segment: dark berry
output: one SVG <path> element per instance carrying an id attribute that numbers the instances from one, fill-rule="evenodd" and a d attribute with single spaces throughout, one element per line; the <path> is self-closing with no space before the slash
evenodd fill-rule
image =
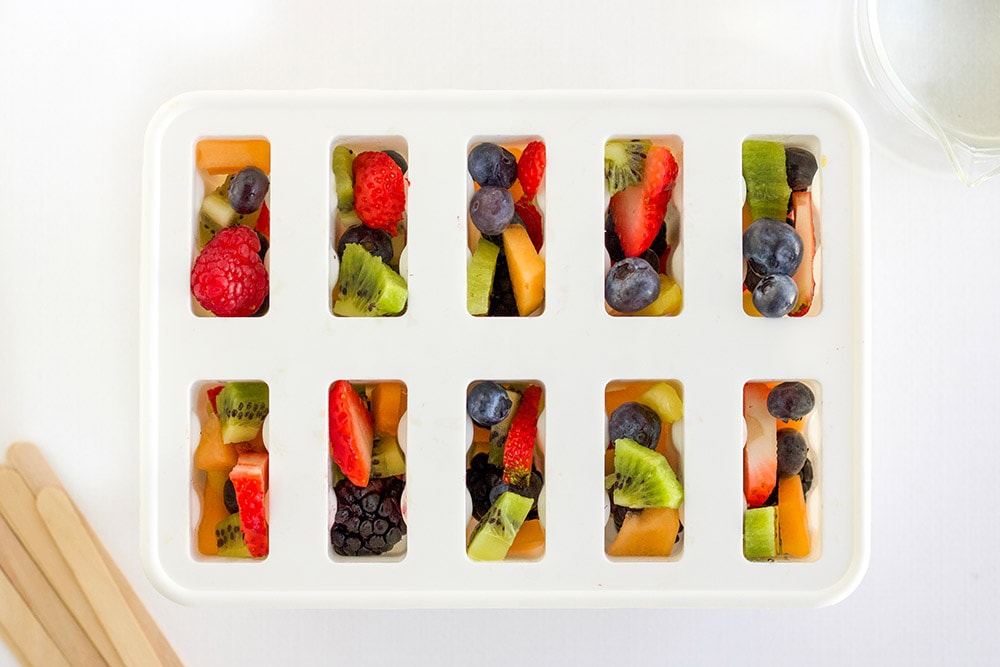
<path id="1" fill-rule="evenodd" d="M 813 481 L 813 467 L 810 459 L 807 458 L 799 474 L 804 495 L 811 489 Z"/>
<path id="2" fill-rule="evenodd" d="M 605 247 L 609 254 L 612 264 L 625 258 L 625 254 L 622 248 L 620 238 L 615 230 L 614 223 L 610 210 L 609 210 L 606 216 L 605 235 Z"/>
<path id="3" fill-rule="evenodd" d="M 392 237 L 384 230 L 371 228 L 365 225 L 361 224 L 346 229 L 339 239 L 337 246 L 338 256 L 342 257 L 347 244 L 359 244 L 370 254 L 381 258 L 384 263 L 389 264 L 393 257 Z"/>
<path id="4" fill-rule="evenodd" d="M 490 294 L 488 316 L 515 317 L 519 315 L 508 265 L 501 240 L 501 252 L 497 261 L 492 289 Z"/>
<path id="5" fill-rule="evenodd" d="M 231 479 L 227 478 L 224 487 L 223 497 L 226 510 L 231 514 L 239 513 L 239 508 L 235 488 Z"/>
<path id="6" fill-rule="evenodd" d="M 541 474 L 538 470 L 533 470 L 528 483 L 526 486 L 522 486 L 501 484 L 505 489 L 527 498 L 532 498 L 534 502 L 526 518 L 528 520 L 538 518 L 538 502 L 541 492 L 543 484 L 543 478 Z M 498 498 L 500 494 L 497 492 L 496 497 Z"/>
<path id="7" fill-rule="evenodd" d="M 775 274 L 765 276 L 756 284 L 752 292 L 752 300 L 755 307 L 764 317 L 782 317 L 791 311 L 798 299 L 798 288 L 793 279 L 786 275 Z"/>
<path id="8" fill-rule="evenodd" d="M 628 511 L 628 507 L 616 505 L 612 502 L 611 509 L 611 515 L 615 525 L 618 530 L 620 531 Z"/>
<path id="9" fill-rule="evenodd" d="M 757 273 L 764 276 L 772 274 L 793 275 L 801 262 L 804 248 L 802 239 L 794 229 L 785 222 L 769 218 L 760 218 L 751 224 L 743 234 L 743 255 Z"/>
<path id="10" fill-rule="evenodd" d="M 487 453 L 481 453 L 474 456 L 466 473 L 466 485 L 472 498 L 473 508 L 473 517 L 477 520 L 481 519 L 487 512 L 495 499 L 491 499 L 491 491 L 502 483 L 503 469 L 489 464 Z"/>
<path id="11" fill-rule="evenodd" d="M 408 167 L 407 163 L 405 159 L 401 154 L 394 150 L 385 150 L 384 152 L 398 165 L 402 173 L 404 174 L 408 171 Z"/>
<path id="12" fill-rule="evenodd" d="M 801 382 L 783 382 L 772 389 L 769 393 L 767 400 L 767 408 L 772 417 L 785 421 L 801 419 L 812 411 L 815 406 L 815 395 L 809 387 Z"/>
<path id="13" fill-rule="evenodd" d="M 515 156 L 510 152 L 496 144 L 487 142 L 475 146 L 468 155 L 468 170 L 474 181 L 482 187 L 493 186 L 504 188 L 510 188 L 517 179 L 517 164 Z"/>
<path id="14" fill-rule="evenodd" d="M 808 449 L 807 441 L 798 430 L 790 428 L 782 428 L 777 431 L 777 476 L 781 478 L 790 477 L 798 474 L 805 462 Z"/>
<path id="15" fill-rule="evenodd" d="M 501 233 L 510 223 L 515 213 L 515 206 L 513 198 L 509 190 L 499 187 L 487 186 L 479 189 L 473 196 L 469 205 L 469 212 L 472 223 L 483 235 L 496 235 Z"/>
<path id="16" fill-rule="evenodd" d="M 269 181 L 267 175 L 257 167 L 248 167 L 235 174 L 230 180 L 227 194 L 229 204 L 237 213 L 248 214 L 259 210 L 264 201 L 269 188 Z"/>
<path id="17" fill-rule="evenodd" d="M 636 402 L 627 402 L 615 409 L 609 417 L 609 434 L 612 442 L 622 438 L 628 438 L 649 449 L 655 449 L 659 439 L 661 430 L 661 420 L 655 411 L 648 407 Z"/>
<path id="18" fill-rule="evenodd" d="M 355 487 L 348 479 L 341 479 L 334 488 L 338 505 L 334 524 L 331 529 L 331 543 L 336 553 L 346 556 L 378 555 L 391 550 L 406 533 L 406 526 L 402 516 L 400 501 L 404 484 L 398 477 L 374 479 L 364 488 Z"/>
<path id="19" fill-rule="evenodd" d="M 506 390 L 496 382 L 486 381 L 477 383 L 470 391 L 467 398 L 467 412 L 474 423 L 483 427 L 488 428 L 504 420 L 510 412 L 512 406 L 512 402 Z"/>
<path id="20" fill-rule="evenodd" d="M 258 231 L 255 230 L 258 240 L 260 244 L 260 249 L 257 253 L 263 263 L 267 252 L 269 248 L 269 242 L 267 238 L 262 234 Z"/>
<path id="21" fill-rule="evenodd" d="M 612 265 L 605 282 L 605 297 L 609 306 L 617 311 L 625 313 L 637 312 L 654 302 L 659 295 L 660 283 L 658 272 L 645 260 L 635 257 L 628 257 Z"/>
<path id="22" fill-rule="evenodd" d="M 748 291 L 753 292 L 753 291 L 763 277 L 755 272 L 752 266 L 748 263 L 744 281 L 744 285 Z"/>
<path id="23" fill-rule="evenodd" d="M 656 252 L 649 247 L 643 254 L 638 257 L 645 261 L 656 271 L 658 271 L 659 263 L 659 258 Z"/>
<path id="24" fill-rule="evenodd" d="M 785 148 L 786 176 L 789 187 L 794 191 L 805 191 L 810 187 L 818 168 L 817 160 L 811 152 L 802 148 L 789 146 Z"/>

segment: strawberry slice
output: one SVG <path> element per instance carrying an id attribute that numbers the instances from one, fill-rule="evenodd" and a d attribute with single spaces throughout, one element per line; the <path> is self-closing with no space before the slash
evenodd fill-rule
<path id="1" fill-rule="evenodd" d="M 654 146 L 648 151 L 641 184 L 646 195 L 651 197 L 672 189 L 675 183 L 679 168 L 670 150 L 660 146 Z"/>
<path id="2" fill-rule="evenodd" d="M 218 385 L 207 390 L 207 398 L 209 402 L 212 414 L 218 414 L 217 401 L 217 397 L 224 387 L 224 385 Z"/>
<path id="3" fill-rule="evenodd" d="M 525 224 L 528 235 L 536 251 L 540 251 L 543 243 L 543 231 L 541 214 L 531 202 L 526 194 L 518 200 L 515 205 L 515 211 Z"/>
<path id="4" fill-rule="evenodd" d="M 504 445 L 503 462 L 503 482 L 518 486 L 526 486 L 531 474 L 537 429 L 538 414 L 542 391 L 540 387 L 531 384 L 525 391 L 511 425 Z"/>
<path id="5" fill-rule="evenodd" d="M 529 201 L 533 200 L 538 190 L 545 171 L 546 163 L 546 154 L 544 142 L 539 141 L 532 141 L 527 145 L 522 153 L 517 165 L 518 171 L 518 177 L 525 195 Z"/>
<path id="6" fill-rule="evenodd" d="M 777 482 L 777 448 L 775 420 L 767 412 L 766 404 L 768 389 L 765 383 L 748 383 L 745 388 L 745 415 L 747 427 L 747 440 L 744 451 L 744 492 L 747 503 L 750 508 L 762 506 L 770 496 Z"/>
<path id="7" fill-rule="evenodd" d="M 662 226 L 678 172 L 678 166 L 668 148 L 654 147 L 648 150 L 642 182 L 617 193 L 611 198 L 610 209 L 616 232 L 620 239 L 622 248 L 627 257 L 639 256 L 649 248 Z"/>
<path id="8" fill-rule="evenodd" d="M 373 418 L 361 398 L 348 381 L 339 379 L 332 387 L 329 394 L 329 425 L 331 454 L 334 461 L 349 480 L 357 487 L 363 488 L 368 485 L 370 475 L 373 444 Z"/>
<path id="9" fill-rule="evenodd" d="M 234 487 L 239 510 L 241 528 L 247 548 L 251 556 L 258 558 L 267 556 L 269 550 L 266 499 L 268 480 L 268 453 L 251 453 L 240 454 L 237 463 L 229 475 Z"/>
<path id="10" fill-rule="evenodd" d="M 270 215 L 266 202 L 262 204 L 255 228 L 255 230 L 261 234 L 264 238 L 269 240 L 270 234 Z"/>

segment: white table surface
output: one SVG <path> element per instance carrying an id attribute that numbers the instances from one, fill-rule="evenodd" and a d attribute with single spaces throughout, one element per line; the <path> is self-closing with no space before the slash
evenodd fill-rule
<path id="1" fill-rule="evenodd" d="M 895 125 L 863 81 L 853 48 L 848 3 L 783 1 L 672 3 L 533 2 L 513 0 L 485 9 L 461 0 L 432 3 L 209 3 L 178 1 L 137 8 L 126 2 L 35 3 L 0 0 L 0 395 L 0 446 L 27 439 L 38 444 L 187 664 L 342 664 L 372 658 L 400 664 L 619 663 L 670 660 L 677 664 L 981 664 L 998 650 L 998 534 L 991 496 L 1000 459 L 991 415 L 997 414 L 1000 356 L 995 350 L 1000 264 L 992 257 L 1000 242 L 1000 178 L 972 190 L 962 186 L 928 138 Z M 163 598 L 146 580 L 139 557 L 138 410 L 138 263 L 142 137 L 150 117 L 162 102 L 188 89 L 501 88 L 821 89 L 839 95 L 858 108 L 872 133 L 873 374 L 872 549 L 870 570 L 855 593 L 834 607 L 817 610 L 352 611 L 187 608 Z M 14 662 L 0 644 L 0 665 Z M 493 640 L 509 632 L 511 647 Z M 921 155 L 920 165 L 902 155 Z"/>

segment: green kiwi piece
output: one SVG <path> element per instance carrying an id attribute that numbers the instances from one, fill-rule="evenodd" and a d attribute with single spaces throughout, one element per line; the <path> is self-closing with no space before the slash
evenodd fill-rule
<path id="1" fill-rule="evenodd" d="M 744 556 L 750 560 L 757 560 L 773 558 L 777 555 L 777 518 L 775 505 L 748 509 L 744 516 Z"/>
<path id="2" fill-rule="evenodd" d="M 229 179 L 227 176 L 226 181 L 217 189 L 204 197 L 199 214 L 198 233 L 198 246 L 201 250 L 222 229 L 237 224 L 241 224 L 252 229 L 256 227 L 260 211 L 258 210 L 249 214 L 239 214 L 230 206 L 227 195 Z"/>
<path id="3" fill-rule="evenodd" d="M 612 140 L 605 143 L 604 164 L 606 185 L 611 196 L 618 192 L 641 182 L 645 166 L 645 160 L 648 152 L 652 145 L 651 141 L 635 139 L 631 140 Z"/>
<path id="4" fill-rule="evenodd" d="M 353 211 L 354 207 L 353 175 L 352 169 L 354 154 L 345 144 L 334 147 L 332 158 L 332 169 L 335 179 L 335 185 L 338 202 L 338 209 L 343 212 Z"/>
<path id="5" fill-rule="evenodd" d="M 241 527 L 239 513 L 234 513 L 216 525 L 215 532 L 218 548 L 218 554 L 225 557 L 238 558 L 251 558 L 251 555 L 245 543 Z"/>
<path id="6" fill-rule="evenodd" d="M 745 140 L 742 146 L 742 169 L 747 191 L 747 199 L 752 220 L 756 221 L 761 218 L 786 219 L 791 190 L 787 182 L 784 144 L 775 141 Z"/>
<path id="7" fill-rule="evenodd" d="M 408 293 L 405 281 L 379 258 L 369 253 L 359 244 L 346 244 L 340 265 L 338 293 L 334 302 L 333 311 L 338 316 L 372 316 L 395 315 L 400 313 L 405 309 Z"/>
<path id="8" fill-rule="evenodd" d="M 267 384 L 262 382 L 228 382 L 218 395 L 216 401 L 222 432 L 223 443 L 249 442 L 257 436 L 269 411 L 268 390 Z"/>
<path id="9" fill-rule="evenodd" d="M 488 462 L 496 467 L 503 468 L 503 456 L 505 441 L 515 414 L 519 406 L 522 397 L 520 393 L 511 389 L 507 389 L 507 394 L 511 401 L 511 407 L 507 417 L 491 427 L 490 432 L 490 446 L 488 456 Z"/>
<path id="10" fill-rule="evenodd" d="M 480 561 L 491 561 L 504 559 L 518 531 L 525 520 L 534 502 L 532 498 L 524 497 L 509 491 L 500 495 L 476 527 L 471 537 L 467 553 L 470 559 Z"/>
<path id="11" fill-rule="evenodd" d="M 616 505 L 637 509 L 652 507 L 678 508 L 683 499 L 683 489 L 665 457 L 654 450 L 649 449 L 628 438 L 622 438 L 615 441 L 614 465 L 616 479 L 613 486 L 613 500 Z"/>
<path id="12" fill-rule="evenodd" d="M 489 307 L 489 299 L 492 288 L 500 248 L 495 244 L 485 239 L 480 239 L 477 244 L 468 268 L 467 277 L 467 304 L 468 312 L 472 315 L 487 315 Z"/>
<path id="13" fill-rule="evenodd" d="M 374 479 L 392 477 L 405 474 L 405 456 L 396 438 L 392 436 L 384 435 L 375 440 L 373 445 L 370 477 Z"/>

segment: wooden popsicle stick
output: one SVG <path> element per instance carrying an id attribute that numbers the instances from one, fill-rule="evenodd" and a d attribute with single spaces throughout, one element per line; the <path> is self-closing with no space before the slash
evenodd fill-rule
<path id="1" fill-rule="evenodd" d="M 0 512 L 26 549 L 104 659 L 109 665 L 118 666 L 124 665 L 108 635 L 37 510 L 35 497 L 17 470 L 0 465 Z"/>
<path id="2" fill-rule="evenodd" d="M 106 663 L 26 550 L 5 520 L 0 516 L 0 569 L 9 579 L 63 655 L 75 665 L 102 666 Z"/>
<path id="3" fill-rule="evenodd" d="M 115 582 L 127 601 L 132 612 L 139 621 L 148 639 L 155 649 L 162 663 L 170 667 L 185 667 L 140 599 L 101 542 L 87 521 L 85 515 L 76 508 L 77 512 L 93 542 L 97 547 L 106 565 L 111 572 Z M 36 446 L 27 442 L 19 442 L 11 445 L 7 451 L 7 459 L 11 466 L 18 471 L 32 492 L 36 494 L 46 487 L 54 487 L 66 491 L 61 481 Z"/>
<path id="4" fill-rule="evenodd" d="M 0 625 L 6 638 L 22 662 L 41 667 L 61 667 L 70 665 L 5 574 L 0 571 Z"/>
<path id="5" fill-rule="evenodd" d="M 93 541 L 90 537 L 71 501 L 64 491 L 55 487 L 45 487 L 37 495 L 37 507 L 51 534 L 60 536 L 56 543 L 63 554 L 127 667 L 152 667 L 162 664 L 139 623 L 129 607 Z"/>
<path id="6" fill-rule="evenodd" d="M 26 656 L 21 652 L 19 648 L 14 642 L 12 637 L 10 637 L 2 623 L 0 623 L 0 639 L 8 648 L 19 664 L 24 665 L 29 664 Z"/>

